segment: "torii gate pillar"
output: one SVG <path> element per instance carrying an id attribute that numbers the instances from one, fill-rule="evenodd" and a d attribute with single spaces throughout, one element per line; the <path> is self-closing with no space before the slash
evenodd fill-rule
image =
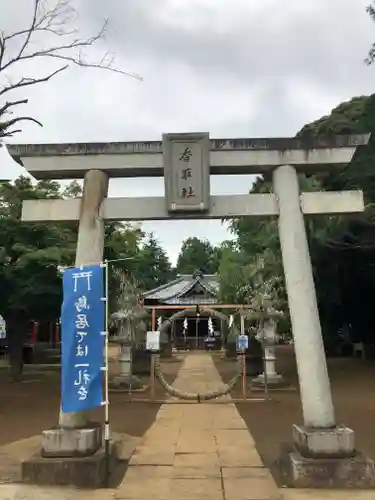
<path id="1" fill-rule="evenodd" d="M 335 425 L 335 419 L 321 329 L 319 318 L 313 274 L 303 216 L 300 206 L 300 195 L 298 179 L 296 171 L 292 166 L 281 166 L 274 171 L 273 178 L 273 187 L 279 203 L 279 216 L 278 220 L 279 234 L 282 256 L 295 349 L 301 395 L 304 425 L 311 428 L 332 429 Z"/>
<path id="2" fill-rule="evenodd" d="M 76 267 L 93 264 L 103 261 L 104 241 L 104 220 L 100 215 L 100 211 L 102 204 L 108 193 L 109 178 L 105 171 L 97 170 L 89 170 L 85 175 L 83 187 L 83 193 L 79 223 L 75 263 Z M 87 426 L 87 416 L 85 412 L 67 413 L 59 412 L 59 427 L 66 429 L 75 429 Z M 97 444 L 95 451 L 97 450 L 101 442 L 100 440 Z M 44 440 L 46 445 L 48 447 L 48 440 Z M 72 440 L 68 446 L 72 446 Z"/>
<path id="3" fill-rule="evenodd" d="M 311 261 L 303 214 L 301 208 L 299 184 L 296 170 L 293 166 L 285 165 L 275 169 L 273 173 L 273 189 L 278 199 L 279 209 L 278 225 L 281 250 L 295 350 L 303 414 L 304 425 L 293 425 L 293 447 L 282 450 L 279 462 L 285 485 L 299 488 L 334 487 L 375 487 L 375 469 L 372 460 L 358 455 L 355 448 L 354 431 L 343 425 L 337 427 L 336 423 L 319 316 Z"/>

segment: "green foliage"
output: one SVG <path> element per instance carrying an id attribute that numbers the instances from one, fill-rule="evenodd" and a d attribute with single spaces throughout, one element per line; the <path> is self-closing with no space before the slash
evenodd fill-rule
<path id="1" fill-rule="evenodd" d="M 68 224 L 38 223 L 33 224 L 21 222 L 22 201 L 26 199 L 65 198 L 80 196 L 82 192 L 80 185 L 74 181 L 63 189 L 58 182 L 43 181 L 33 184 L 30 178 L 22 176 L 14 182 L 3 182 L 0 186 L 0 314 L 6 318 L 10 316 L 29 320 L 47 321 L 54 320 L 60 316 L 62 294 L 60 267 L 74 265 L 76 249 L 77 227 Z M 170 263 L 166 254 L 152 235 L 142 244 L 145 238 L 143 231 L 128 224 L 110 223 L 105 226 L 104 259 L 110 261 L 109 272 L 110 308 L 115 310 L 118 291 L 125 276 L 129 283 L 136 284 L 137 290 L 152 288 L 167 281 L 173 277 Z"/>
<path id="2" fill-rule="evenodd" d="M 234 246 L 231 248 L 227 248 L 223 251 L 218 271 L 220 287 L 219 288 L 219 300 L 223 303 L 243 303 L 244 301 L 240 294 L 240 292 L 245 284 L 245 276 L 243 272 L 243 267 L 245 263 L 244 255 Z"/>
<path id="3" fill-rule="evenodd" d="M 171 264 L 165 251 L 155 238 L 151 233 L 143 244 L 137 256 L 137 269 L 136 276 L 140 285 L 144 291 L 150 290 L 168 282 L 174 278 L 174 274 L 172 271 Z"/>
<path id="4" fill-rule="evenodd" d="M 22 200 L 27 199 L 50 198 L 59 198 L 59 183 L 48 181 L 40 181 L 34 186 L 29 178 L 21 177 L 13 183 L 5 182 L 0 185 L 0 303 L 1 313 L 5 318 L 10 314 L 25 317 L 43 319 L 53 319 L 59 316 L 59 310 L 61 306 L 61 278 L 57 266 L 71 264 L 74 254 L 74 248 L 76 237 L 75 232 L 66 227 L 52 224 L 36 224 L 22 223 L 20 220 Z"/>
<path id="5" fill-rule="evenodd" d="M 212 246 L 210 242 L 206 240 L 201 240 L 196 237 L 188 237 L 183 243 L 177 262 L 176 271 L 180 274 L 192 274 L 199 269 L 204 274 L 214 274 L 218 271 L 220 260 L 220 249 Z"/>
<path id="6" fill-rule="evenodd" d="M 111 312 L 117 311 L 117 303 L 118 291 L 125 276 L 129 282 L 133 283 L 137 267 L 136 257 L 139 250 L 139 246 L 144 234 L 142 230 L 138 228 L 134 228 L 128 224 L 115 222 L 106 224 L 105 230 L 104 251 L 104 259 L 109 260 L 109 308 Z"/>
<path id="7" fill-rule="evenodd" d="M 305 221 L 312 260 L 320 314 L 325 338 L 327 342 L 335 336 L 338 329 L 344 327 L 348 329 L 352 338 L 370 341 L 375 324 L 375 318 L 372 313 L 372 304 L 375 293 L 375 173 L 375 139 L 373 135 L 368 146 L 357 152 L 351 164 L 345 170 L 337 170 L 310 177 L 300 176 L 300 186 L 303 191 L 362 189 L 365 197 L 366 211 L 361 215 L 329 216 L 307 216 Z M 254 295 L 256 286 L 251 277 L 252 270 L 258 261 L 263 261 L 264 282 L 272 275 L 278 277 L 283 276 L 276 219 L 244 217 L 231 222 L 231 228 L 238 248 L 230 254 L 224 254 L 220 265 L 221 299 L 235 299 L 246 302 Z M 375 95 L 358 97 L 339 105 L 331 114 L 303 127 L 298 136 L 308 136 L 338 134 L 356 134 L 367 133 L 375 130 Z M 251 188 L 252 193 L 271 192 L 271 183 L 260 176 Z M 285 288 L 282 280 L 278 280 L 278 295 L 285 306 L 286 300 Z"/>

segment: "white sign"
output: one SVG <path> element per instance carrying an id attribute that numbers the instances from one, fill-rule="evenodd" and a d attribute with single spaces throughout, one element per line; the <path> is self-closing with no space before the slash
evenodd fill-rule
<path id="1" fill-rule="evenodd" d="M 155 351 L 159 351 L 160 349 L 160 332 L 158 331 L 147 331 L 146 342 L 146 350 Z"/>
<path id="2" fill-rule="evenodd" d="M 0 339 L 5 339 L 6 337 L 6 325 L 5 321 L 1 315 L 0 316 Z"/>
<path id="3" fill-rule="evenodd" d="M 244 350 L 248 349 L 248 336 L 243 334 L 242 334 L 237 337 L 237 346 L 238 350 L 244 351 Z"/>

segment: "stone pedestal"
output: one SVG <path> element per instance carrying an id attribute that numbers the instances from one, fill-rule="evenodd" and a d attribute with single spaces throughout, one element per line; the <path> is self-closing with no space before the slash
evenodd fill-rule
<path id="1" fill-rule="evenodd" d="M 21 468 L 22 476 L 22 480 L 24 483 L 48 486 L 72 486 L 78 488 L 95 489 L 104 485 L 108 468 L 110 474 L 112 474 L 118 465 L 117 450 L 118 446 L 116 442 L 111 442 L 108 460 L 108 466 L 104 447 L 102 444 L 94 454 L 89 456 L 63 457 L 65 458 L 53 457 L 46 458 L 41 452 L 35 454 L 29 459 L 24 461 Z"/>
<path id="2" fill-rule="evenodd" d="M 127 378 L 131 376 L 132 372 L 132 349 L 131 345 L 128 345 L 124 343 L 121 343 L 120 348 L 119 360 L 120 372 L 121 376 L 127 377 Z"/>
<path id="3" fill-rule="evenodd" d="M 252 380 L 252 387 L 255 389 L 264 389 L 267 381 L 267 389 L 276 389 L 288 387 L 288 383 L 281 374 L 276 373 L 276 365 L 275 346 L 269 346 L 265 348 L 265 367 L 267 378 L 264 372 L 258 375 L 258 377 Z"/>
<path id="4" fill-rule="evenodd" d="M 282 447 L 279 464 L 284 486 L 299 488 L 375 488 L 375 463 L 355 450 L 354 431 L 344 426 L 327 429 L 314 429 L 293 425 L 293 444 Z"/>
<path id="5" fill-rule="evenodd" d="M 136 390 L 141 388 L 142 384 L 138 377 L 133 375 L 133 365 L 132 346 L 122 343 L 120 352 L 119 361 L 120 372 L 119 375 L 115 376 L 110 385 L 117 390 L 123 390 L 128 391 L 130 388 Z"/>
<path id="6" fill-rule="evenodd" d="M 90 456 L 96 453 L 102 444 L 102 429 L 101 425 L 97 423 L 89 424 L 85 427 L 80 429 L 74 429 L 55 428 L 42 431 L 42 437 L 41 456 L 47 458 L 52 457 L 56 458 L 71 457 L 83 457 Z"/>
<path id="7" fill-rule="evenodd" d="M 60 486 L 73 486 L 79 488 L 97 488 L 103 485 L 105 480 L 108 466 L 109 473 L 113 472 L 118 462 L 117 457 L 117 443 L 111 442 L 109 450 L 108 464 L 103 440 L 101 424 L 90 424 L 86 427 L 79 429 L 67 429 L 57 428 L 43 431 L 41 449 L 31 457 L 22 463 L 22 481 L 30 484 Z"/>

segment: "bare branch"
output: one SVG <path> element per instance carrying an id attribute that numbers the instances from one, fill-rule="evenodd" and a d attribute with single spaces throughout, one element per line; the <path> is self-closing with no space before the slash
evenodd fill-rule
<path id="1" fill-rule="evenodd" d="M 25 40 L 21 48 L 17 57 L 17 59 L 19 59 L 28 45 L 30 41 L 33 32 L 35 28 L 35 25 L 37 21 L 38 9 L 40 4 L 40 0 L 35 0 L 34 7 L 33 17 L 31 26 L 27 33 Z"/>
<path id="2" fill-rule="evenodd" d="M 1 69 L 2 62 L 5 52 L 5 39 L 3 33 L 0 33 L 0 67 Z"/>
<path id="3" fill-rule="evenodd" d="M 122 70 L 114 66 L 115 57 L 108 58 L 108 53 L 98 62 L 86 60 L 83 56 L 82 50 L 91 47 L 104 37 L 108 24 L 108 20 L 104 20 L 102 27 L 97 34 L 86 39 L 79 38 L 76 30 L 70 26 L 77 14 L 76 10 L 73 6 L 72 0 L 57 0 L 55 7 L 49 9 L 44 7 L 44 0 L 34 0 L 34 7 L 32 20 L 29 28 L 22 29 L 9 35 L 1 35 L 0 40 L 0 73 L 4 74 L 6 70 L 20 62 L 42 58 L 60 59 L 80 67 L 101 69 L 143 80 L 140 75 Z M 33 35 L 39 33 L 46 33 L 54 35 L 59 40 L 47 49 L 30 50 L 33 40 Z M 4 56 L 7 42 L 18 37 L 24 37 L 21 47 L 13 57 L 4 62 Z M 21 87 L 26 80 L 28 85 L 44 82 L 64 70 L 60 68 L 46 79 L 28 78 L 23 79 Z M 4 85 L 0 92 L 0 95 L 20 87 L 20 81 L 15 84 Z M 76 34 L 74 40 L 69 38 Z"/>
<path id="4" fill-rule="evenodd" d="M 0 139 L 13 136 L 16 133 L 21 131 L 20 129 L 14 130 L 9 129 L 17 123 L 24 121 L 30 121 L 35 123 L 40 126 L 44 126 L 39 121 L 31 117 L 25 116 L 20 116 L 22 117 L 17 117 L 7 121 L 0 121 Z M 24 99 L 20 100 L 8 102 L 0 109 L 0 119 L 7 114 L 11 114 L 10 109 L 15 106 L 22 104 L 27 104 L 29 99 Z"/>
<path id="5" fill-rule="evenodd" d="M 107 25 L 108 21 L 106 19 L 101 29 L 98 34 L 85 40 L 76 39 L 65 44 L 59 44 L 55 46 L 26 54 L 22 55 L 24 51 L 24 49 L 16 56 L 12 58 L 4 65 L 0 67 L 0 71 L 3 71 L 7 69 L 12 65 L 21 61 L 33 59 L 41 57 L 50 57 L 58 55 L 60 51 L 69 50 L 80 48 L 89 47 L 99 40 L 104 35 Z M 41 31 L 45 31 L 44 27 L 39 30 Z M 72 59 L 75 59 L 75 56 L 71 56 Z"/>
<path id="6" fill-rule="evenodd" d="M 14 125 L 22 121 L 30 121 L 42 127 L 43 127 L 42 123 L 35 119 L 31 117 L 25 116 L 21 116 L 5 122 L 0 122 L 0 138 L 6 137 L 10 137 L 16 133 L 23 131 L 19 129 L 17 130 L 12 130 L 14 131 L 8 130 Z"/>
<path id="7" fill-rule="evenodd" d="M 121 74 L 125 76 L 129 76 L 137 79 L 143 82 L 143 78 L 139 75 L 135 73 L 130 73 L 114 67 L 111 65 L 114 61 L 114 56 L 111 56 L 110 61 L 106 61 L 107 57 L 111 54 L 107 53 L 103 57 L 98 63 L 91 63 L 84 60 L 80 54 L 77 58 L 55 54 L 49 54 L 49 57 L 64 60 L 72 63 L 80 67 L 89 68 L 94 68 L 111 71 L 111 72 Z"/>
<path id="8" fill-rule="evenodd" d="M 55 71 L 44 77 L 36 78 L 22 78 L 17 82 L 13 84 L 12 84 L 8 87 L 3 88 L 0 92 L 0 96 L 4 95 L 8 91 L 23 87 L 34 85 L 40 83 L 44 83 L 48 81 L 54 76 L 68 68 L 68 65 L 64 65 L 66 66 L 61 67 Z"/>
<path id="9" fill-rule="evenodd" d="M 22 132 L 22 129 L 17 129 L 12 131 L 2 132 L 0 128 L 0 139 L 8 137 L 12 137 L 14 134 Z M 1 144 L 0 142 L 0 146 L 1 148 Z"/>
<path id="10" fill-rule="evenodd" d="M 11 107 L 21 104 L 26 104 L 28 103 L 28 99 L 22 99 L 24 100 L 20 100 L 11 102 L 6 102 L 6 104 L 1 108 L 0 109 L 0 117 L 1 117 L 7 113 Z"/>
<path id="11" fill-rule="evenodd" d="M 374 62 L 375 58 L 375 44 L 372 44 L 372 45 L 368 53 L 368 55 L 364 62 L 368 65 L 370 65 Z M 373 1 L 371 4 L 366 7 L 366 11 L 369 15 L 371 19 L 375 22 L 375 5 Z"/>
<path id="12" fill-rule="evenodd" d="M 29 26 L 9 34 L 0 31 L 0 74 L 4 82 L 0 87 L 0 98 L 9 92 L 25 87 L 47 82 L 52 78 L 65 70 L 72 65 L 84 68 L 91 68 L 100 69 L 135 78 L 142 81 L 142 76 L 125 71 L 115 66 L 115 57 L 107 52 L 103 57 L 97 61 L 89 59 L 84 53 L 85 49 L 89 49 L 104 37 L 109 21 L 104 20 L 102 27 L 95 35 L 87 38 L 80 38 L 75 23 L 78 17 L 74 4 L 74 0 L 55 0 L 55 4 L 51 8 L 49 0 L 33 0 L 33 9 Z M 25 76 L 15 81 L 11 80 L 8 71 L 21 62 L 34 61 L 46 58 L 63 62 L 61 66 L 43 77 Z M 41 126 L 42 124 L 34 118 L 28 116 L 15 118 L 0 123 L 0 138 L 11 136 L 20 130 L 9 130 L 14 124 L 22 121 L 31 121 Z M 28 99 L 13 101 L 7 101 L 0 109 L 0 118 L 11 112 L 11 108 L 20 104 L 26 104 Z M 52 38 L 46 48 L 37 47 L 35 38 L 39 35 L 47 35 Z M 18 49 L 14 51 L 14 42 L 19 44 Z"/>

